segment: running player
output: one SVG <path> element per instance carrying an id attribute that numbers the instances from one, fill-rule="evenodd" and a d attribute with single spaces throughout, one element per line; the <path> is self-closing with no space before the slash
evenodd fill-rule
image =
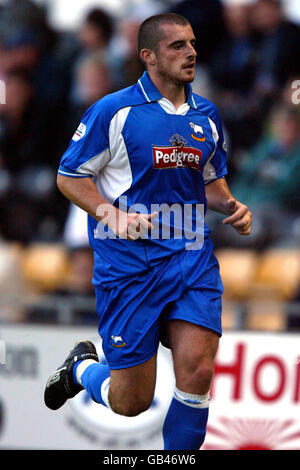
<path id="1" fill-rule="evenodd" d="M 198 207 L 209 208 L 227 216 L 223 222 L 232 225 L 242 236 L 250 233 L 252 216 L 247 207 L 233 197 L 226 182 L 226 153 L 221 122 L 216 106 L 192 92 L 191 83 L 194 78 L 196 54 L 194 34 L 188 21 L 180 15 L 165 13 L 148 18 L 140 27 L 138 42 L 139 54 L 147 69 L 137 84 L 102 98 L 85 113 L 68 149 L 62 158 L 58 173 L 58 187 L 67 198 L 88 213 L 88 227 L 91 246 L 94 250 L 94 282 L 99 319 L 99 331 L 107 364 L 99 364 L 95 346 L 86 340 L 77 343 L 61 367 L 50 376 L 45 391 L 45 404 L 54 411 L 84 388 L 93 400 L 124 416 L 136 416 L 151 405 L 155 389 L 157 349 L 160 341 L 172 350 L 176 383 L 174 395 L 163 426 L 164 449 L 199 449 L 205 438 L 214 361 L 221 333 L 221 300 L 223 288 L 207 225 L 198 225 Z M 188 231 L 183 226 L 178 237 L 178 221 L 176 212 L 187 207 L 192 208 L 186 220 L 192 224 L 197 243 L 192 243 Z M 174 216 L 170 222 L 170 236 L 153 236 L 155 226 L 160 229 L 164 226 L 162 206 L 174 208 Z"/>

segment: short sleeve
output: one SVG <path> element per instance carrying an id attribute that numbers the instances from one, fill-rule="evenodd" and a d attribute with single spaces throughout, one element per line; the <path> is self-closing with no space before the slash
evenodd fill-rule
<path id="1" fill-rule="evenodd" d="M 226 145 L 224 139 L 223 127 L 221 119 L 218 111 L 215 106 L 214 106 L 209 118 L 210 126 L 211 124 L 213 138 L 215 142 L 215 149 L 211 156 L 208 160 L 204 167 L 203 174 L 205 185 L 213 181 L 213 180 L 225 177 L 227 173 L 227 152 Z"/>
<path id="2" fill-rule="evenodd" d="M 109 144 L 109 135 L 110 115 L 104 103 L 100 100 L 90 107 L 85 113 L 72 138 L 68 148 L 62 157 L 59 166 L 58 173 L 64 176 L 75 177 L 92 177 L 98 175 L 100 171 L 110 159 Z"/>

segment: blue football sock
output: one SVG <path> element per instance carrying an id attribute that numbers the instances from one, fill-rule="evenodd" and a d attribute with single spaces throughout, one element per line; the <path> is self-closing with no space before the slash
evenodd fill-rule
<path id="1" fill-rule="evenodd" d="M 84 361 L 83 360 L 79 360 L 81 361 L 78 361 L 74 364 L 73 369 L 73 379 L 75 383 L 76 384 L 78 385 L 79 384 L 76 376 L 76 372 L 79 364 L 80 364 Z"/>
<path id="2" fill-rule="evenodd" d="M 101 391 L 103 382 L 110 377 L 110 370 L 108 365 L 100 363 L 90 364 L 84 371 L 81 376 L 81 384 L 85 389 L 92 400 L 105 406 L 108 404 L 103 401 Z M 78 383 L 76 376 L 76 372 L 78 365 L 83 361 L 78 361 L 73 368 L 73 376 L 75 383 Z"/>
<path id="3" fill-rule="evenodd" d="M 176 389 L 175 395 L 170 405 L 163 427 L 164 450 L 199 450 L 205 439 L 208 415 L 209 394 L 201 396 L 187 394 L 179 391 Z"/>

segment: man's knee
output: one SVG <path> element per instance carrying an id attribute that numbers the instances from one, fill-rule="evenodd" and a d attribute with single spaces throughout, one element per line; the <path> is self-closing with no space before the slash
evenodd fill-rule
<path id="1" fill-rule="evenodd" d="M 124 400 L 114 401 L 112 398 L 111 403 L 111 407 L 113 411 L 117 414 L 129 417 L 133 417 L 138 415 L 147 410 L 151 405 L 153 397 L 149 398 L 145 397 L 139 397 L 134 396 L 129 400 L 127 396 Z"/>
<path id="2" fill-rule="evenodd" d="M 202 395 L 207 393 L 209 390 L 214 371 L 214 360 L 217 352 L 219 341 L 219 335 L 215 332 L 207 328 L 187 322 L 176 320 L 168 322 L 168 336 L 172 351 L 177 387 L 181 390 L 189 393 Z"/>
<path id="3" fill-rule="evenodd" d="M 199 358 L 195 356 L 185 361 L 185 366 L 181 368 L 178 374 L 177 379 L 178 385 L 180 384 L 183 389 L 192 389 L 196 392 L 200 394 L 205 393 L 209 390 L 211 382 L 213 377 L 214 371 L 214 359 L 209 357 Z"/>
<path id="4" fill-rule="evenodd" d="M 192 379 L 198 383 L 204 384 L 208 386 L 210 386 L 211 381 L 213 377 L 214 369 L 214 365 L 212 360 L 209 360 L 205 361 L 205 360 L 196 367 L 195 366 L 194 372 L 191 376 Z"/>

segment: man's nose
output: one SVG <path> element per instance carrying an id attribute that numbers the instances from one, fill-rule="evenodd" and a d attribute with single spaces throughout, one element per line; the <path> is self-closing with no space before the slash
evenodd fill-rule
<path id="1" fill-rule="evenodd" d="M 197 53 L 193 45 L 191 44 L 189 44 L 189 48 L 188 53 L 189 51 L 189 57 L 194 57 L 194 59 L 197 55 Z"/>

